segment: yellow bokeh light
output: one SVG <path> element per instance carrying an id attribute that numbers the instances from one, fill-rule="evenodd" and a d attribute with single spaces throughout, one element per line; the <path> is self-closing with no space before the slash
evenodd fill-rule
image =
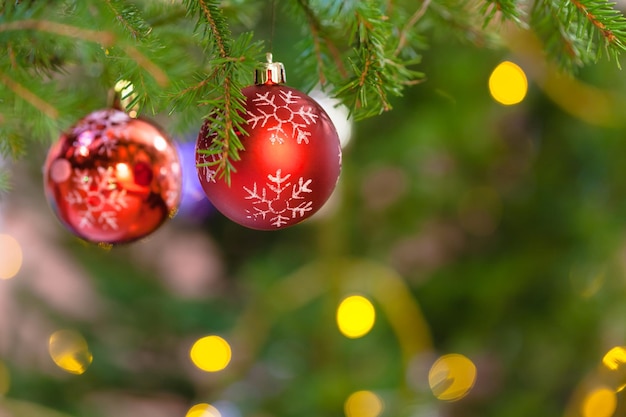
<path id="1" fill-rule="evenodd" d="M 9 279 L 14 277 L 19 271 L 22 265 L 23 255 L 21 247 L 18 241 L 8 234 L 0 234 L 0 279 Z"/>
<path id="2" fill-rule="evenodd" d="M 9 389 L 10 385 L 10 376 L 9 371 L 5 364 L 2 362 L 0 362 L 0 397 L 6 395 Z"/>
<path id="3" fill-rule="evenodd" d="M 86 341 L 80 333 L 72 330 L 60 330 L 53 333 L 49 339 L 49 354 L 57 366 L 70 373 L 79 375 L 85 372 L 93 360 L 92 352 L 90 352 Z"/>
<path id="4" fill-rule="evenodd" d="M 384 404 L 378 395 L 370 391 L 358 391 L 351 394 L 346 401 L 344 407 L 346 417 L 377 417 L 383 412 Z"/>
<path id="5" fill-rule="evenodd" d="M 231 348 L 227 341 L 218 336 L 212 335 L 201 338 L 194 343 L 190 351 L 190 357 L 193 363 L 199 368 L 208 372 L 216 372 L 222 370 L 227 367 L 231 359 Z"/>
<path id="6" fill-rule="evenodd" d="M 200 403 L 193 406 L 189 409 L 185 417 L 221 417 L 221 414 L 218 409 L 213 406 L 209 404 L 204 403 Z"/>
<path id="7" fill-rule="evenodd" d="M 430 369 L 428 377 L 430 388 L 437 399 L 445 401 L 456 401 L 462 398 L 469 393 L 475 382 L 477 372 L 475 364 L 465 356 L 458 354 L 448 354 L 437 359 Z"/>
<path id="8" fill-rule="evenodd" d="M 617 398 L 615 392 L 611 389 L 604 387 L 598 388 L 590 392 L 585 398 L 582 404 L 582 408 L 581 412 L 583 417 L 611 417 L 615 412 L 617 405 Z"/>
<path id="9" fill-rule="evenodd" d="M 490 75 L 489 82 L 489 89 L 492 96 L 496 101 L 504 105 L 512 105 L 520 103 L 525 97 L 528 89 L 528 82 L 525 73 L 519 66 L 512 62 L 508 61 L 504 61 L 497 66 Z"/>
<path id="10" fill-rule="evenodd" d="M 361 337 L 368 333 L 374 325 L 376 313 L 373 304 L 367 298 L 357 295 L 346 297 L 341 303 L 337 310 L 336 318 L 337 324 L 341 333 L 350 338 L 356 338 Z"/>
<path id="11" fill-rule="evenodd" d="M 611 370 L 616 370 L 626 363 L 626 349 L 620 346 L 616 346 L 609 350 L 605 355 L 602 360 L 603 365 L 607 368 Z"/>

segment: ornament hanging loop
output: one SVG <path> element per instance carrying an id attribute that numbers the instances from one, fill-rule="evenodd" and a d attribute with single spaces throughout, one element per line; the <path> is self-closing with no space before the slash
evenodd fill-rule
<path id="1" fill-rule="evenodd" d="M 257 85 L 264 85 L 283 84 L 286 82 L 286 78 L 285 69 L 282 63 L 278 62 L 273 62 L 273 57 L 271 53 L 267 53 L 266 58 L 267 62 L 263 64 L 261 68 L 257 68 L 255 71 L 254 84 Z"/>
<path id="2" fill-rule="evenodd" d="M 117 110 L 124 111 L 121 100 L 121 91 L 116 88 L 112 88 L 108 90 L 107 99 L 107 107 L 110 108 Z"/>

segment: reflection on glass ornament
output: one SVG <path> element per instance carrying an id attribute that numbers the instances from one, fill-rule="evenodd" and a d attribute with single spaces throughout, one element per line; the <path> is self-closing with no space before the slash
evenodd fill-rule
<path id="1" fill-rule="evenodd" d="M 238 133 L 245 150 L 240 153 L 240 160 L 234 161 L 230 184 L 216 175 L 214 165 L 220 162 L 217 155 L 209 151 L 220 127 L 205 121 L 199 134 L 196 149 L 196 158 L 199 179 L 209 200 L 223 215 L 242 225 L 257 230 L 276 230 L 294 225 L 310 217 L 320 209 L 331 195 L 337 183 L 341 167 L 341 148 L 336 130 L 330 118 L 319 104 L 309 96 L 295 89 L 285 86 L 284 67 L 279 63 L 272 63 L 268 53 L 268 62 L 263 69 L 257 71 L 255 84 L 244 88 L 242 92 L 246 99 L 243 132 Z"/>
<path id="2" fill-rule="evenodd" d="M 45 194 L 52 209 L 65 226 L 77 236 L 90 242 L 113 244 L 130 242 L 147 236 L 175 214 L 180 200 L 181 180 L 181 169 L 177 151 L 165 133 L 153 123 L 143 119 L 132 118 L 125 112 L 112 108 L 92 112 L 69 129 L 49 150 L 44 168 L 44 182 Z"/>
<path id="3" fill-rule="evenodd" d="M 182 195 L 177 218 L 198 221 L 205 219 L 212 211 L 212 207 L 203 190 L 197 175 L 195 163 L 195 142 L 191 141 L 189 142 L 177 142 L 176 147 L 178 151 L 182 168 Z"/>

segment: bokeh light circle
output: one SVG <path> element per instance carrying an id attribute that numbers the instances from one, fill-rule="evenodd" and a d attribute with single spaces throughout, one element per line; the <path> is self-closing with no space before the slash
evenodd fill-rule
<path id="1" fill-rule="evenodd" d="M 380 397 L 373 392 L 365 390 L 352 393 L 347 399 L 344 405 L 345 413 L 346 417 L 378 417 L 382 412 L 384 408 L 384 404 Z"/>
<path id="2" fill-rule="evenodd" d="M 0 362 L 0 397 L 6 395 L 9 390 L 10 386 L 10 380 L 11 380 L 9 371 L 5 364 L 1 361 Z"/>
<path id="3" fill-rule="evenodd" d="M 504 61 L 499 64 L 492 72 L 489 78 L 489 90 L 494 100 L 504 105 L 512 105 L 520 103 L 525 97 L 528 89 L 528 82 L 524 71 L 515 63 L 508 61 Z"/>
<path id="4" fill-rule="evenodd" d="M 443 401 L 456 401 L 466 396 L 474 385 L 476 378 L 477 370 L 475 364 L 468 358 L 463 355 L 457 354 L 450 354 L 442 356 L 435 361 L 430 370 L 428 376 L 429 385 L 436 398 Z"/>
<path id="5" fill-rule="evenodd" d="M 72 330 L 60 330 L 53 333 L 49 339 L 49 353 L 55 364 L 66 372 L 78 375 L 83 374 L 91 364 L 93 360 L 93 355 L 89 350 L 87 342 L 79 332 Z"/>
<path id="6" fill-rule="evenodd" d="M 232 354 L 230 344 L 224 339 L 215 335 L 211 335 L 199 339 L 194 343 L 190 351 L 190 358 L 195 365 L 202 370 L 208 372 L 215 372 L 220 371 L 226 368 L 230 362 Z"/>
<path id="7" fill-rule="evenodd" d="M 336 319 L 339 330 L 344 335 L 349 338 L 358 338 L 363 336 L 369 332 L 374 325 L 376 316 L 375 309 L 372 303 L 365 297 L 358 295 L 354 295 L 346 298 L 341 302 L 337 310 Z"/>
<path id="8" fill-rule="evenodd" d="M 6 234 L 0 234 L 0 279 L 10 279 L 17 275 L 22 265 L 23 257 L 22 249 L 18 241 L 10 235 Z"/>
<path id="9" fill-rule="evenodd" d="M 604 356 L 602 360 L 603 365 L 610 370 L 615 371 L 617 370 L 625 364 L 626 364 L 626 348 L 620 346 L 616 346 L 609 350 Z"/>
<path id="10" fill-rule="evenodd" d="M 209 404 L 204 403 L 200 403 L 193 406 L 189 409 L 185 417 L 222 417 L 221 414 L 217 408 Z"/>
<path id="11" fill-rule="evenodd" d="M 616 411 L 617 405 L 617 398 L 614 390 L 606 387 L 600 387 L 590 392 L 584 399 L 581 412 L 583 417 L 612 417 Z"/>

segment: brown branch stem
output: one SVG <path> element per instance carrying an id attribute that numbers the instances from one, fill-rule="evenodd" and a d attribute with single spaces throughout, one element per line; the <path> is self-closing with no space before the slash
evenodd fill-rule
<path id="1" fill-rule="evenodd" d="M 136 48 L 130 45 L 122 45 L 121 47 L 125 53 L 147 71 L 155 80 L 161 87 L 167 86 L 169 83 L 169 77 L 162 69 Z"/>
<path id="2" fill-rule="evenodd" d="M 222 58 L 228 57 L 228 54 L 226 44 L 219 31 L 212 13 L 210 9 L 204 1 L 200 0 L 199 3 L 201 7 L 204 16 L 212 32 L 219 50 Z"/>
<path id="3" fill-rule="evenodd" d="M 606 28 L 606 26 L 593 14 L 588 11 L 587 7 L 578 0 L 571 0 L 572 3 L 595 27 L 599 29 L 602 34 L 608 42 L 614 42 L 617 38 L 611 30 Z"/>
<path id="4" fill-rule="evenodd" d="M 132 27 L 132 26 L 118 11 L 113 5 L 110 0 L 105 0 L 105 1 L 107 5 L 115 15 L 118 21 L 120 21 L 127 31 L 130 32 L 135 39 L 139 39 L 140 35 L 140 33 Z"/>
<path id="5" fill-rule="evenodd" d="M 318 69 L 318 75 L 322 84 L 324 84 L 325 78 L 322 70 L 324 65 L 322 58 L 321 46 L 322 42 L 326 45 L 341 76 L 345 78 L 349 75 L 341 58 L 341 54 L 339 50 L 332 40 L 326 37 L 322 36 L 322 26 L 313 11 L 305 0 L 299 0 L 298 2 L 305 14 L 313 38 L 314 46 Z"/>
<path id="6" fill-rule="evenodd" d="M 31 19 L 22 20 L 4 23 L 0 23 L 0 32 L 19 30 L 34 30 L 51 33 L 63 36 L 99 43 L 105 46 L 111 45 L 117 40 L 113 33 L 109 32 L 84 29 L 69 25 L 52 21 Z"/>
<path id="7" fill-rule="evenodd" d="M 6 86 L 17 95 L 47 116 L 52 119 L 57 119 L 59 115 L 58 110 L 53 106 L 20 83 L 11 78 L 2 72 L 0 72 L 0 82 Z"/>
<path id="8" fill-rule="evenodd" d="M 416 10 L 407 23 L 402 29 L 399 35 L 399 39 L 398 44 L 395 51 L 393 52 L 396 57 L 405 46 L 407 42 L 408 31 L 409 32 L 425 14 L 432 0 L 424 0 L 421 6 Z"/>

